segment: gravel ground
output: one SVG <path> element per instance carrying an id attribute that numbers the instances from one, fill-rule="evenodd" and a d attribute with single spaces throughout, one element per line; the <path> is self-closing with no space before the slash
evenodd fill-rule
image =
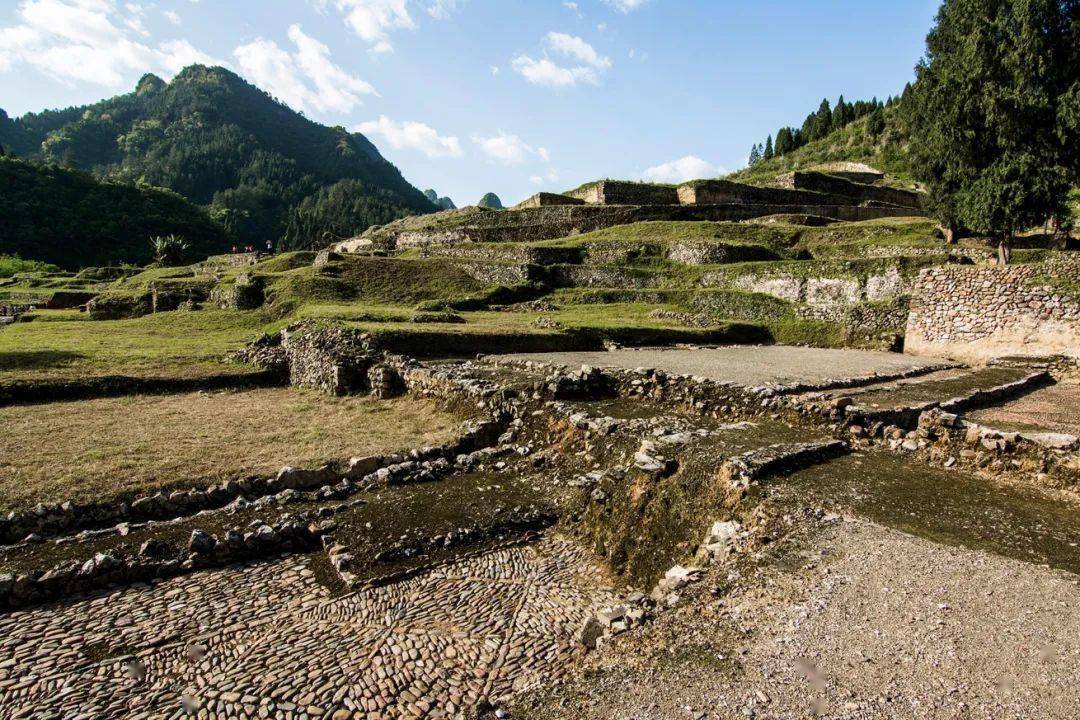
<path id="1" fill-rule="evenodd" d="M 569 366 L 586 365 L 632 369 L 641 367 L 661 369 L 669 373 L 699 376 L 746 385 L 758 385 L 771 383 L 820 382 L 831 379 L 891 373 L 938 364 L 942 360 L 875 351 L 836 350 L 790 346 L 728 346 L 716 348 L 684 349 L 624 349 L 602 352 L 577 352 L 521 354 L 505 357 L 563 364 Z"/>
<path id="2" fill-rule="evenodd" d="M 1080 418 L 1077 411 L 1080 406 L 1080 382 L 1062 383 L 1041 389 L 1003 405 L 979 410 L 966 414 L 967 418 L 979 423 L 1009 430 L 1064 433 L 1080 435 Z"/>
<path id="3" fill-rule="evenodd" d="M 696 597 L 639 630 L 617 637 L 611 647 L 590 657 L 588 670 L 570 683 L 531 700 L 512 717 L 545 718 L 668 719 L 835 717 L 840 718 L 1077 718 L 1080 711 L 1080 577 L 979 552 L 938 544 L 862 521 L 847 520 L 819 530 L 802 530 L 770 550 L 770 559 L 729 575 L 729 569 L 712 571 Z"/>

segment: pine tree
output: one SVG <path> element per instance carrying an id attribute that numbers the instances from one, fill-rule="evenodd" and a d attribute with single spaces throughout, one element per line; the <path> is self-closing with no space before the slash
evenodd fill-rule
<path id="1" fill-rule="evenodd" d="M 960 226 L 1001 239 L 1001 259 L 1007 262 L 1009 239 L 1019 230 L 1039 224 L 1052 215 L 1063 214 L 1069 187 L 1080 179 L 1080 129 L 1073 119 L 1080 104 L 1080 0 L 945 0 L 927 40 L 927 53 L 917 68 L 917 82 L 905 88 L 901 103 L 911 136 L 919 138 L 911 150 L 913 171 L 930 189 L 931 209 L 950 233 Z"/>
<path id="2" fill-rule="evenodd" d="M 754 144 L 750 152 L 748 163 L 748 165 L 752 167 L 756 165 L 761 159 L 761 152 L 759 144 Z"/>
<path id="3" fill-rule="evenodd" d="M 773 140 L 772 135 L 769 135 L 766 142 L 762 156 L 762 159 L 767 160 L 771 160 L 774 156 L 774 151 Z"/>
<path id="4" fill-rule="evenodd" d="M 794 140 L 791 128 L 785 127 L 777 131 L 774 153 L 777 156 L 782 156 L 792 152 L 795 148 Z"/>
<path id="5" fill-rule="evenodd" d="M 815 128 L 816 134 L 809 140 L 814 140 L 822 138 L 829 134 L 833 130 L 832 123 L 832 112 L 828 99 L 823 99 L 815 116 L 816 120 Z"/>

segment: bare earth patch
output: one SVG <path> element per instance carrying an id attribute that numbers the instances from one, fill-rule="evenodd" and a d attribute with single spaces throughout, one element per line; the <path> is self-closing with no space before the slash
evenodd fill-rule
<path id="1" fill-rule="evenodd" d="M 684 719 L 833 717 L 838 718 L 1075 718 L 1080 680 L 1080 592 L 1075 575 L 975 551 L 944 546 L 861 521 L 843 522 L 774 553 L 775 560 L 731 575 L 713 574 L 703 586 L 721 589 L 713 600 L 707 592 L 655 622 L 618 638 L 610 649 L 590 658 L 590 670 L 560 688 L 540 693 L 518 711 L 533 720 L 552 718 Z"/>
<path id="2" fill-rule="evenodd" d="M 295 389 L 281 388 L 244 391 L 128 397 L 0 408 L 0 509 L 22 508 L 40 502 L 103 500 L 113 496 L 165 489 L 189 488 L 253 474 L 272 474 L 285 465 L 313 467 L 325 462 L 437 444 L 448 441 L 458 430 L 460 419 L 429 402 L 409 397 L 386 401 L 365 397 L 334 398 Z"/>
<path id="3" fill-rule="evenodd" d="M 978 423 L 1008 430 L 1034 432 L 1050 432 L 1080 435 L 1080 420 L 1075 409 L 1080 408 L 1080 382 L 1064 383 L 1041 389 L 1003 405 L 979 410 L 968 414 L 967 418 Z"/>
<path id="4" fill-rule="evenodd" d="M 728 346 L 716 348 L 682 349 L 647 348 L 643 349 L 623 349 L 607 352 L 575 352 L 522 354 L 508 357 L 573 366 L 584 365 L 633 369 L 641 367 L 660 369 L 669 373 L 692 375 L 733 382 L 743 385 L 756 385 L 772 383 L 821 382 L 830 379 L 892 373 L 938 364 L 941 360 L 874 351 L 836 350 L 791 346 Z"/>

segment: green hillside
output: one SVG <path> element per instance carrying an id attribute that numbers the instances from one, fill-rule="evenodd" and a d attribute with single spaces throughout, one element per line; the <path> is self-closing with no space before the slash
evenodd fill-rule
<path id="1" fill-rule="evenodd" d="M 863 163 L 885 172 L 887 184 L 909 188 L 915 183 L 907 157 L 908 140 L 900 118 L 900 105 L 894 105 L 883 110 L 884 128 L 875 134 L 871 128 L 871 116 L 860 118 L 829 134 L 786 154 L 761 161 L 729 176 L 730 180 L 760 184 L 768 184 L 778 175 L 796 170 L 807 170 L 824 163 L 841 162 Z"/>
<path id="2" fill-rule="evenodd" d="M 192 258 L 226 251 L 229 241 L 224 228 L 210 218 L 206 211 L 173 192 L 99 180 L 87 173 L 51 166 L 42 166 L 11 158 L 0 158 L 0 255 L 14 255 L 71 269 L 90 266 L 124 263 L 146 264 L 153 258 L 149 239 L 154 235 L 181 234 L 190 244 Z"/>
<path id="3" fill-rule="evenodd" d="M 349 235 L 406 215 L 434 211 L 432 204 L 362 135 L 314 123 L 223 67 L 189 66 L 167 84 L 153 75 L 144 76 L 134 92 L 84 107 L 30 114 L 14 119 L 0 115 L 0 145 L 21 156 L 89 171 L 100 177 L 168 188 L 204 206 L 243 244 L 263 245 L 268 238 L 292 248 L 322 245 L 335 235 Z"/>

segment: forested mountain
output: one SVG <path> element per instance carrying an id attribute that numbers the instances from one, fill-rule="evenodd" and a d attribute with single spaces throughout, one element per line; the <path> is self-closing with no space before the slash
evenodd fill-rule
<path id="1" fill-rule="evenodd" d="M 449 210 L 456 209 L 456 206 L 452 199 L 446 196 L 440 197 L 434 189 L 428 189 L 424 191 L 424 196 L 440 210 Z"/>
<path id="2" fill-rule="evenodd" d="M 784 127 L 779 129 L 774 137 L 770 134 L 764 143 L 754 145 L 751 150 L 749 164 L 754 165 L 759 162 L 790 153 L 813 142 L 827 138 L 830 134 L 843 129 L 855 121 L 868 117 L 867 126 L 876 134 L 880 134 L 885 128 L 885 112 L 901 101 L 911 91 L 907 86 L 902 97 L 889 97 L 884 103 L 876 98 L 866 101 L 847 102 L 841 94 L 834 107 L 827 99 L 823 99 L 817 110 L 808 114 L 800 128 Z"/>
<path id="3" fill-rule="evenodd" d="M 268 238 L 291 248 L 315 246 L 406 215 L 434 211 L 434 207 L 363 135 L 314 123 L 222 67 L 189 66 L 167 84 L 152 74 L 142 77 L 135 91 L 85 107 L 37 113 L 13 119 L 0 115 L 0 144 L 16 155 L 89 171 L 102 178 L 171 189 L 208 209 L 241 244 L 264 245 Z"/>
<path id="4" fill-rule="evenodd" d="M 181 235 L 189 242 L 192 258 L 229 251 L 229 239 L 221 225 L 211 220 L 205 210 L 171 191 L 100 180 L 85 172 L 0 157 L 0 255 L 17 255 L 23 258 L 44 261 L 69 269 L 126 262 L 144 264 L 153 259 L 150 237 L 171 234 Z"/>
<path id="5" fill-rule="evenodd" d="M 823 164 L 842 162 L 866 163 L 887 173 L 886 181 L 893 185 L 909 187 L 915 183 L 909 156 L 909 133 L 904 121 L 902 104 L 895 102 L 889 106 L 855 120 L 783 154 L 774 154 L 768 159 L 763 157 L 748 167 L 729 176 L 733 180 L 748 182 L 768 183 L 781 174 L 795 170 L 807 170 Z"/>

